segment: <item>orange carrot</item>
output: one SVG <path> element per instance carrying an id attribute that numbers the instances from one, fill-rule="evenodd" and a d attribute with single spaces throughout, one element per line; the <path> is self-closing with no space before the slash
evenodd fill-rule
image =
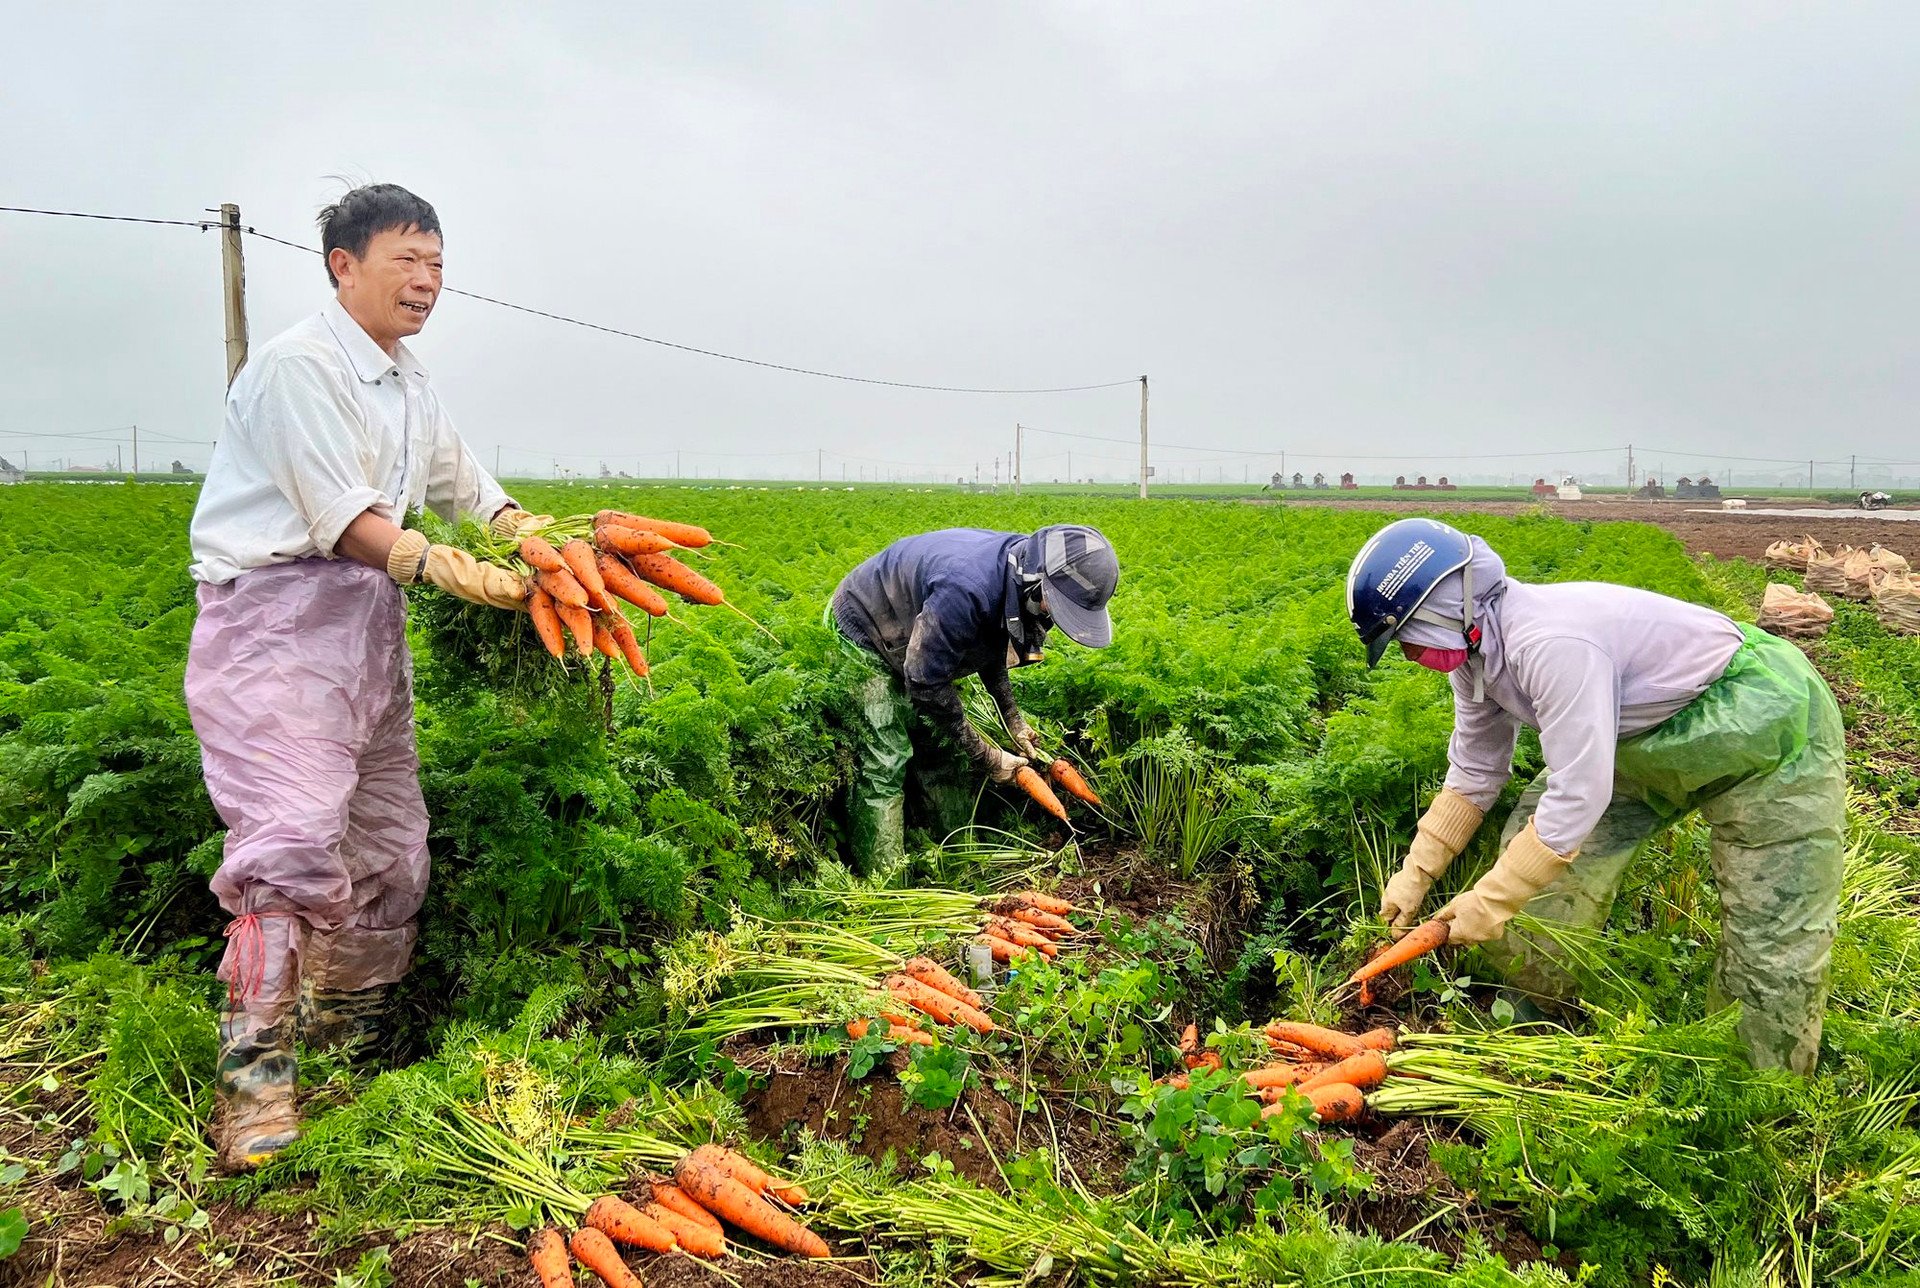
<path id="1" fill-rule="evenodd" d="M 1184 1057 L 1184 1061 L 1189 1070 L 1207 1069 L 1217 1071 L 1224 1067 L 1224 1061 L 1220 1051 L 1208 1049 Z"/>
<path id="2" fill-rule="evenodd" d="M 1189 1023 L 1182 1032 L 1177 1045 L 1178 1052 L 1184 1056 L 1192 1053 L 1198 1049 L 1199 1041 L 1197 1023 Z"/>
<path id="3" fill-rule="evenodd" d="M 632 627 L 624 615 L 616 610 L 605 615 L 607 630 L 629 666 L 636 675 L 644 677 L 649 673 L 648 663 Z"/>
<path id="4" fill-rule="evenodd" d="M 1327 1085 L 1344 1084 L 1364 1089 L 1376 1088 L 1386 1078 L 1388 1070 L 1383 1056 L 1378 1051 L 1368 1050 L 1346 1058 L 1301 1082 L 1300 1088 L 1304 1093 Z"/>
<path id="5" fill-rule="evenodd" d="M 607 657 L 617 661 L 622 659 L 622 654 L 612 635 L 603 623 L 601 616 L 591 616 L 591 637 L 594 648 Z"/>
<path id="6" fill-rule="evenodd" d="M 897 1023 L 889 1024 L 887 1035 L 888 1040 L 900 1044 L 933 1046 L 935 1041 L 932 1035 L 922 1030 Z M 856 1020 L 848 1023 L 846 1027 L 848 1034 L 856 1039 L 864 1038 L 870 1030 L 867 1022 L 863 1020 Z"/>
<path id="7" fill-rule="evenodd" d="M 1448 941 L 1450 931 L 1448 922 L 1436 919 L 1425 923 L 1411 931 L 1358 969 L 1349 978 L 1348 983 L 1364 983 L 1388 971 L 1444 946 Z"/>
<path id="8" fill-rule="evenodd" d="M 1296 1045 L 1310 1052 L 1342 1059 L 1369 1049 L 1352 1035 L 1311 1024 L 1275 1021 L 1266 1026 L 1265 1033 L 1271 1039 Z"/>
<path id="9" fill-rule="evenodd" d="M 687 1194 L 725 1222 L 778 1247 L 807 1257 L 829 1257 L 831 1253 L 824 1240 L 773 1206 L 697 1152 L 681 1159 L 675 1170 L 675 1181 Z"/>
<path id="10" fill-rule="evenodd" d="M 706 1258 L 717 1258 L 725 1255 L 725 1240 L 718 1223 L 710 1214 L 700 1209 L 703 1220 L 697 1220 L 655 1201 L 643 1204 L 640 1210 L 659 1225 L 672 1233 L 678 1246 L 690 1254 Z M 683 1194 L 682 1199 L 690 1206 L 699 1207 Z"/>
<path id="11" fill-rule="evenodd" d="M 996 962 L 1009 963 L 1024 955 L 1030 954 L 1032 950 L 1019 946 L 996 935 L 983 933 L 973 941 L 989 947 L 993 958 Z"/>
<path id="12" fill-rule="evenodd" d="M 661 535 L 612 524 L 596 527 L 593 543 L 602 551 L 632 556 L 660 553 L 678 548 L 676 543 Z"/>
<path id="13" fill-rule="evenodd" d="M 605 601 L 607 597 L 607 588 L 597 566 L 595 549 L 586 541 L 576 538 L 565 543 L 561 548 L 560 553 L 571 574 L 587 593 L 590 604 Z"/>
<path id="14" fill-rule="evenodd" d="M 908 960 L 901 966 L 901 972 L 964 1003 L 977 1009 L 983 1009 L 982 1000 L 979 995 L 930 958 L 919 956 Z"/>
<path id="15" fill-rule="evenodd" d="M 574 1232 L 568 1244 L 574 1256 L 610 1288 L 643 1288 L 641 1281 L 632 1273 L 608 1237 L 598 1229 L 587 1227 Z"/>
<path id="16" fill-rule="evenodd" d="M 1392 1028 L 1383 1026 L 1370 1030 L 1359 1035 L 1357 1040 L 1369 1049 L 1380 1051 L 1393 1051 L 1397 1044 L 1397 1034 Z"/>
<path id="17" fill-rule="evenodd" d="M 731 1149 L 715 1144 L 708 1144 L 695 1151 L 727 1175 L 740 1182 L 757 1194 L 770 1195 L 782 1201 L 798 1205 L 809 1201 L 806 1191 L 799 1186 L 778 1182 L 751 1160 Z M 894 1023 L 905 1024 L 904 1017 L 882 1016 Z"/>
<path id="18" fill-rule="evenodd" d="M 518 549 L 521 559 L 535 570 L 555 573 L 567 571 L 568 565 L 559 552 L 548 541 L 538 536 L 527 536 L 520 541 Z"/>
<path id="19" fill-rule="evenodd" d="M 898 999 L 944 1023 L 962 1023 L 983 1034 L 993 1033 L 996 1027 L 992 1019 L 982 1011 L 925 985 L 905 975 L 889 975 L 884 982 L 886 988 Z"/>
<path id="20" fill-rule="evenodd" d="M 546 1228 L 537 1232 L 527 1241 L 526 1250 L 529 1262 L 542 1288 L 573 1288 L 573 1277 L 567 1248 L 558 1229 Z"/>
<path id="21" fill-rule="evenodd" d="M 1015 783 L 1047 812 L 1062 822 L 1068 822 L 1068 815 L 1054 792 L 1031 766 L 1023 765 L 1015 770 Z"/>
<path id="22" fill-rule="evenodd" d="M 551 655 L 557 658 L 564 657 L 566 649 L 565 641 L 554 601 L 545 591 L 536 586 L 531 588 L 528 600 L 529 613 L 538 636 Z"/>
<path id="23" fill-rule="evenodd" d="M 579 653 L 582 657 L 591 657 L 593 653 L 592 616 L 585 608 L 557 602 L 554 608 L 574 639 Z"/>
<path id="24" fill-rule="evenodd" d="M 536 571 L 533 577 L 535 585 L 544 590 L 558 603 L 582 609 L 588 608 L 588 598 L 585 590 L 569 571 L 556 572 Z"/>
<path id="25" fill-rule="evenodd" d="M 642 580 L 617 556 L 602 553 L 597 557 L 596 564 L 609 591 L 614 595 L 644 610 L 651 616 L 666 616 L 670 606 L 656 589 Z"/>
<path id="26" fill-rule="evenodd" d="M 1260 1090 L 1282 1088 L 1300 1083 L 1316 1074 L 1324 1066 L 1317 1064 L 1298 1064 L 1287 1062 L 1277 1062 L 1244 1072 L 1241 1076 L 1250 1088 Z"/>
<path id="27" fill-rule="evenodd" d="M 603 1233 L 614 1241 L 660 1253 L 673 1252 L 677 1246 L 674 1234 L 638 1209 L 617 1196 L 606 1196 L 595 1200 L 583 1217 L 584 1224 Z"/>
<path id="28" fill-rule="evenodd" d="M 1070 762 L 1063 758 L 1056 758 L 1049 766 L 1049 774 L 1052 780 L 1071 795 L 1089 804 L 1099 806 L 1103 803 L 1084 778 Z"/>
<path id="29" fill-rule="evenodd" d="M 610 509 L 599 511 L 594 517 L 595 526 L 614 525 L 658 534 L 682 546 L 696 548 L 707 546 L 712 542 L 711 534 L 705 529 L 694 525 L 654 519 Z"/>
<path id="30" fill-rule="evenodd" d="M 722 1226 L 716 1218 L 674 1185 L 665 1182 L 651 1181 L 650 1185 L 652 1196 L 655 1203 L 708 1230 L 715 1235 L 722 1235 Z"/>
<path id="31" fill-rule="evenodd" d="M 1013 920 L 1032 926 L 1056 939 L 1077 935 L 1080 931 L 1071 922 L 1062 917 L 1033 908 L 1019 907 L 1006 914 Z"/>
<path id="32" fill-rule="evenodd" d="M 1075 906 L 1063 899 L 1034 890 L 1015 892 L 1007 897 L 1023 905 L 1064 917 L 1076 911 Z"/>
<path id="33" fill-rule="evenodd" d="M 1328 1084 L 1305 1094 L 1311 1103 L 1316 1119 L 1321 1122 L 1334 1122 L 1349 1121 L 1359 1116 L 1365 1110 L 1365 1097 L 1359 1089 L 1348 1084 Z M 1276 1089 L 1273 1093 L 1263 1092 L 1263 1098 L 1270 1094 L 1277 1094 L 1277 1099 L 1261 1112 L 1263 1117 L 1269 1117 L 1284 1111 L 1284 1102 L 1287 1096 L 1287 1089 Z"/>
<path id="34" fill-rule="evenodd" d="M 1058 947 L 1053 941 L 1033 928 L 1017 922 L 997 918 L 991 920 L 983 927 L 984 931 L 1016 944 L 1037 949 L 1046 957 L 1058 956 Z"/>
<path id="35" fill-rule="evenodd" d="M 628 560 L 638 577 L 671 591 L 692 602 L 709 606 L 718 606 L 724 602 L 724 594 L 717 585 L 699 573 L 665 554 L 633 556 Z"/>

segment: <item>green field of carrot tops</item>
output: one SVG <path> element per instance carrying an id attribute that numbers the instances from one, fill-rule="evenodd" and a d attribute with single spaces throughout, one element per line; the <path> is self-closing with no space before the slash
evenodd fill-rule
<path id="1" fill-rule="evenodd" d="M 647 1284 L 1734 1285 L 1920 1282 L 1920 647 L 1843 602 L 1829 636 L 1807 647 L 1847 712 L 1853 800 L 1831 1003 L 1816 1077 L 1754 1072 L 1734 1054 L 1733 1015 L 1705 1009 L 1718 912 L 1702 825 L 1687 822 L 1638 857 L 1605 937 L 1569 946 L 1587 1005 L 1571 1026 L 1520 1023 L 1472 950 L 1447 950 L 1378 979 L 1368 1004 L 1342 982 L 1387 935 L 1374 909 L 1444 768 L 1452 714 L 1443 678 L 1398 661 L 1369 674 L 1343 610 L 1347 561 L 1388 515 L 1293 506 L 868 489 L 519 486 L 520 504 L 562 517 L 612 507 L 704 525 L 717 541 L 686 556 L 738 610 L 676 602 L 667 617 L 632 616 L 647 676 L 624 660 L 550 656 L 531 619 L 411 591 L 411 627 L 434 874 L 398 1025 L 373 1068 L 302 1058 L 307 1135 L 254 1177 L 216 1178 L 207 1141 L 223 916 L 206 888 L 222 846 L 180 689 L 194 606 L 186 537 L 193 487 L 23 484 L 0 493 L 0 1284 L 534 1285 L 525 1245 L 545 1226 L 572 1230 L 604 1195 L 645 1207 L 670 1176 L 695 1195 L 765 1185 L 785 1226 L 727 1232 L 721 1258 L 624 1250 Z M 947 525 L 1026 530 L 1064 520 L 1102 527 L 1122 563 L 1111 649 L 1064 642 L 1013 682 L 1045 745 L 1064 749 L 1103 799 L 1062 826 L 1013 789 L 979 788 L 971 827 L 941 835 L 915 823 L 899 870 L 852 871 L 841 836 L 859 669 L 820 618 L 838 578 L 895 537 Z M 1465 515 L 1520 579 L 1624 581 L 1752 618 L 1769 575 L 1752 565 L 1695 561 L 1658 528 Z M 1272 1062 L 1277 1023 L 1398 1031 L 1388 1048 L 1333 1052 L 1385 1067 L 1364 1105 L 1316 1111 L 1312 1095 L 1242 1076 Z M 969 1003 L 942 987 L 987 923 L 1018 948 Z M 1442 884 L 1459 890 L 1494 858 L 1489 827 Z M 998 731 L 986 694 L 972 693 L 976 724 Z"/>

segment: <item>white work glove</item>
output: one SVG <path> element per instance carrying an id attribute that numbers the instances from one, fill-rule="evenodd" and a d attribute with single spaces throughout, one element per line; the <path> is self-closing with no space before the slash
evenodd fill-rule
<path id="1" fill-rule="evenodd" d="M 1440 909 L 1435 918 L 1449 923 L 1449 945 L 1486 943 L 1501 938 L 1510 919 L 1544 889 L 1553 883 L 1571 865 L 1574 855 L 1560 855 L 1541 842 L 1531 820 L 1522 832 L 1514 837 L 1493 867 L 1470 889 Z"/>
<path id="2" fill-rule="evenodd" d="M 489 531 L 496 537 L 504 539 L 517 539 L 527 532 L 536 531 L 551 525 L 555 520 L 552 515 L 533 515 L 510 505 L 497 512 L 488 525 Z"/>
<path id="3" fill-rule="evenodd" d="M 496 565 L 479 563 L 471 554 L 451 546 L 430 544 L 422 532 L 405 530 L 391 548 L 387 562 L 387 574 L 402 585 L 426 581 L 455 596 L 479 604 L 510 610 L 524 609 L 528 585 L 522 577 Z"/>
<path id="4" fill-rule="evenodd" d="M 1465 796 L 1445 788 L 1433 800 L 1419 822 L 1415 838 L 1399 871 L 1385 884 L 1380 915 L 1389 922 L 1398 937 L 1416 925 L 1420 910 L 1433 883 L 1446 871 L 1455 857 L 1465 848 L 1482 821 L 1485 813 Z"/>
<path id="5" fill-rule="evenodd" d="M 1011 739 L 1021 754 L 1031 763 L 1038 764 L 1046 762 L 1049 758 L 1043 756 L 1038 748 L 1034 732 L 1020 713 L 1016 710 L 1005 722 Z"/>
<path id="6" fill-rule="evenodd" d="M 986 748 L 985 759 L 989 775 L 994 782 L 1001 784 L 1012 783 L 1016 771 L 1028 763 L 1026 758 L 990 745 Z"/>

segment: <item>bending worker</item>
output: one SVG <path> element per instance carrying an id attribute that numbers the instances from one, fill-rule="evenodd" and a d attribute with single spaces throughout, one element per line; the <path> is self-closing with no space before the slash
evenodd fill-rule
<path id="1" fill-rule="evenodd" d="M 1511 983 L 1543 999 L 1570 999 L 1575 986 L 1551 934 L 1555 923 L 1595 932 L 1603 925 L 1631 860 L 1648 838 L 1697 808 L 1712 829 L 1711 859 L 1723 924 L 1708 1005 L 1742 1004 L 1738 1034 L 1753 1064 L 1810 1073 L 1817 1057 L 1843 864 L 1845 753 L 1840 712 L 1824 681 L 1794 645 L 1707 609 L 1649 592 L 1601 583 L 1529 584 L 1506 577 L 1503 562 L 1484 542 L 1436 521 L 1406 518 L 1383 529 L 1356 555 L 1348 579 L 1348 607 L 1372 665 L 1396 641 L 1409 659 L 1450 676 L 1456 713 L 1445 786 L 1424 815 L 1404 866 L 1387 884 L 1381 913 L 1401 932 L 1415 924 L 1429 888 L 1467 844 L 1508 780 L 1520 726 L 1538 729 L 1546 766 L 1506 821 L 1499 860 L 1476 884 L 1440 909 L 1454 944 L 1480 944 Z M 1508 934 L 1508 921 L 1524 908 L 1529 920 Z"/>
<path id="2" fill-rule="evenodd" d="M 865 872 L 887 867 L 904 855 L 904 786 L 914 747 L 908 726 L 918 722 L 925 755 L 919 775 L 944 830 L 962 825 L 971 793 L 951 777 L 956 750 L 1000 784 L 1010 782 L 1019 766 L 1043 758 L 1015 701 L 1008 669 L 1039 662 L 1051 626 L 1087 647 L 1106 647 L 1113 636 L 1108 607 L 1120 575 L 1113 547 L 1096 528 L 1062 523 L 1028 534 L 954 528 L 903 538 L 854 568 L 839 584 L 828 605 L 826 619 L 872 668 L 860 694 L 864 723 L 850 805 L 853 856 Z M 956 681 L 978 674 L 1020 754 L 1009 753 L 984 738 L 966 718 Z"/>
<path id="3" fill-rule="evenodd" d="M 229 390 L 224 425 L 190 526 L 199 612 L 191 640 L 184 686 L 210 797 L 229 830 L 211 889 L 233 919 L 219 975 L 230 987 L 221 1021 L 214 1138 L 226 1170 L 252 1168 L 297 1137 L 295 1027 L 308 1046 L 366 1046 L 376 1033 L 387 989 L 408 970 L 428 874 L 427 817 L 419 784 L 402 584 L 425 581 L 472 602 L 513 610 L 526 596 L 521 578 L 399 526 L 422 503 L 448 518 L 466 511 L 508 536 L 528 521 L 463 443 L 404 338 L 422 330 L 442 287 L 442 236 L 434 208 L 397 185 L 351 190 L 319 218 L 327 272 L 337 294 L 322 310 L 257 348 Z"/>

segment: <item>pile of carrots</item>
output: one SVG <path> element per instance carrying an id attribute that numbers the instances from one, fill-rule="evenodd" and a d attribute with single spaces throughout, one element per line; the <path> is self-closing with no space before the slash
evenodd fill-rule
<path id="1" fill-rule="evenodd" d="M 639 642 L 617 601 L 635 605 L 652 617 L 667 616 L 670 605 L 656 587 L 664 588 L 695 604 L 730 607 L 718 585 L 669 555 L 670 550 L 707 548 L 714 540 L 706 528 L 604 509 L 594 516 L 592 541 L 577 536 L 557 546 L 541 535 L 524 536 L 516 551 L 528 570 L 530 583 L 528 607 L 539 640 L 556 659 L 567 655 L 564 627 L 582 658 L 599 652 L 615 660 L 624 660 L 636 675 L 645 676 L 649 667 Z"/>
<path id="2" fill-rule="evenodd" d="M 1391 1073 L 1384 1056 L 1397 1045 L 1394 1030 L 1382 1027 L 1357 1035 L 1304 1023 L 1274 1021 L 1263 1031 L 1279 1059 L 1241 1074 L 1250 1094 L 1268 1102 L 1267 1116 L 1280 1112 L 1289 1087 L 1308 1097 L 1318 1122 L 1345 1122 L 1359 1117 L 1366 1107 L 1365 1092 L 1378 1087 Z M 1182 1035 L 1179 1050 L 1187 1070 L 1203 1068 L 1218 1070 L 1224 1066 L 1218 1051 L 1199 1048 L 1197 1026 L 1189 1024 Z M 1184 1090 L 1188 1085 L 1187 1074 L 1176 1074 L 1162 1081 Z"/>
<path id="3" fill-rule="evenodd" d="M 725 1224 L 784 1250 L 804 1257 L 829 1257 L 827 1243 L 788 1213 L 809 1201 L 804 1188 L 779 1183 L 745 1157 L 715 1144 L 695 1148 L 677 1163 L 672 1182 L 649 1181 L 650 1199 L 638 1207 L 615 1196 L 602 1197 L 587 1208 L 581 1228 L 566 1237 L 556 1228 L 542 1229 L 528 1241 L 527 1256 L 541 1288 L 571 1288 L 575 1258 L 610 1288 L 638 1288 L 641 1282 L 626 1264 L 617 1244 L 657 1253 L 686 1253 L 709 1259 L 726 1255 Z"/>
<path id="4" fill-rule="evenodd" d="M 1078 910 L 1070 902 L 1036 891 L 1028 890 L 1005 896 L 991 905 L 992 916 L 984 923 L 975 942 L 989 947 L 996 963 L 1013 963 L 1026 953 L 1036 951 L 1049 958 L 1085 934 L 1066 918 Z"/>
<path id="5" fill-rule="evenodd" d="M 1064 824 L 1070 821 L 1063 804 L 1048 782 L 1030 765 L 1024 765 L 1015 770 L 1015 783 L 1053 817 Z M 1104 803 L 1075 767 L 1066 758 L 1055 758 L 1047 767 L 1048 777 L 1070 796 L 1097 807 Z"/>

